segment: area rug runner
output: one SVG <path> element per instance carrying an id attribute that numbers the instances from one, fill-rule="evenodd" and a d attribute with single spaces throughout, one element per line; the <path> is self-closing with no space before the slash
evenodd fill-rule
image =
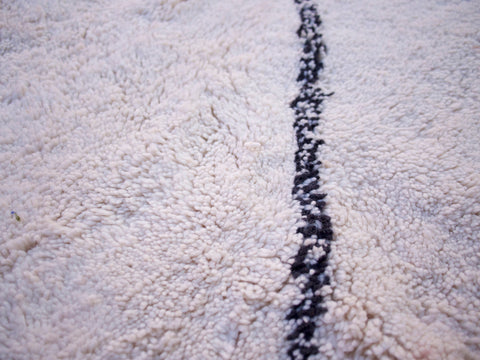
<path id="1" fill-rule="evenodd" d="M 480 3 L 474 1 L 246 0 L 134 0 L 104 1 L 10 0 L 0 4 L 0 359 L 438 359 L 480 359 Z"/>

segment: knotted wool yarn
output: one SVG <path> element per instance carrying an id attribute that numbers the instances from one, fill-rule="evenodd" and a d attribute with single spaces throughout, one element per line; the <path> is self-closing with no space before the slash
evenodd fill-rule
<path id="1" fill-rule="evenodd" d="M 103 1 L 12 0 L 0 3 L 0 268 L 0 360 L 61 359 L 142 359 L 146 360 L 261 359 L 480 359 L 480 30 L 480 4 L 474 1 L 286 0 L 135 0 Z"/>

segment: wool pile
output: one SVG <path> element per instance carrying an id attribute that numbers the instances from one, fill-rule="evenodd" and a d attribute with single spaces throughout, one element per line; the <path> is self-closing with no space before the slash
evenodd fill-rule
<path id="1" fill-rule="evenodd" d="M 322 188 L 329 196 L 329 210 L 336 235 L 329 262 L 333 273 L 327 312 L 320 327 L 322 341 L 330 358 L 443 359 L 480 359 L 480 237 L 480 117 L 480 33 L 477 25 L 480 19 L 480 5 L 475 2 L 435 1 L 409 2 L 356 1 L 340 2 L 326 1 L 321 4 L 328 10 L 324 17 L 324 35 L 331 51 L 325 58 L 325 85 L 335 91 L 324 111 L 323 137 L 328 145 L 322 148 L 323 171 Z"/>
<path id="2" fill-rule="evenodd" d="M 0 325 L 0 359 L 199 359 L 480 359 L 480 16 L 480 5 L 474 1 L 288 0 L 137 0 L 103 1 L 14 0 L 0 3 Z"/>

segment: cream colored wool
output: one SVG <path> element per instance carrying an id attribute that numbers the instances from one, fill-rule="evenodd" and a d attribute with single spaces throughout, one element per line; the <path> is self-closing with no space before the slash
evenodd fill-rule
<path id="1" fill-rule="evenodd" d="M 294 173 L 294 150 L 293 115 L 288 103 L 295 97 L 299 45 L 297 37 L 298 14 L 292 1 L 143 1 L 38 1 L 9 1 L 1 5 L 0 70 L 0 164 L 0 238 L 0 359 L 267 359 L 287 357 L 285 313 L 300 293 L 290 278 L 288 259 L 296 254 L 301 238 L 295 234 L 299 210 L 291 195 Z M 22 220 L 16 221 L 9 211 L 15 211 Z"/>
<path id="2" fill-rule="evenodd" d="M 336 236 L 330 259 L 332 282 L 327 303 L 328 312 L 320 323 L 323 359 L 480 359 L 480 30 L 480 5 L 478 1 L 325 1 L 319 2 L 319 11 L 324 21 L 323 35 L 330 51 L 325 59 L 323 86 L 336 93 L 328 101 L 323 116 L 322 137 L 326 142 L 321 155 L 324 167 L 322 189 L 329 194 L 328 209 Z"/>
<path id="3" fill-rule="evenodd" d="M 293 1 L 217 0 L 162 1 L 144 0 L 58 2 L 53 0 L 15 1 L 0 4 L 0 203 L 3 214 L 0 218 L 0 359 L 286 359 L 289 345 L 284 339 L 293 329 L 284 319 L 290 307 L 302 297 L 290 276 L 290 264 L 302 240 L 296 233 L 301 208 L 291 200 L 294 175 L 294 114 L 288 105 L 299 93 L 297 78 L 301 44 L 295 33 L 300 23 Z M 336 93 L 326 100 L 318 135 L 327 142 L 319 150 L 321 191 L 328 193 L 326 213 L 331 215 L 335 237 L 329 257 L 331 286 L 324 288 L 328 312 L 318 319 L 313 344 L 320 344 L 319 359 L 480 359 L 480 102 L 480 7 L 476 1 L 392 1 L 326 0 L 316 2 L 328 51 L 319 86 Z"/>

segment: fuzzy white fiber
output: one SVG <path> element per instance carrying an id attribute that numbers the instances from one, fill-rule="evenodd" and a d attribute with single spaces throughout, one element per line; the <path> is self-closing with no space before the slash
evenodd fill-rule
<path id="1" fill-rule="evenodd" d="M 301 21 L 293 0 L 133 0 L 105 1 L 10 0 L 0 5 L 0 360 L 69 359 L 239 359 L 288 359 L 290 324 L 285 319 L 290 307 L 303 297 L 289 270 L 303 238 L 296 231 L 302 207 L 293 199 L 295 136 L 290 102 L 297 96 L 301 45 L 296 33 Z M 321 191 L 328 194 L 326 213 L 331 216 L 334 239 L 328 261 L 331 284 L 322 289 L 328 311 L 318 318 L 313 344 L 320 346 L 314 359 L 480 359 L 480 5 L 479 1 L 315 0 L 328 52 L 318 86 L 335 94 L 326 99 L 317 135 L 326 142 L 319 148 Z"/>
<path id="2" fill-rule="evenodd" d="M 0 219 L 0 359 L 268 359 L 287 356 L 285 314 L 299 291 L 290 279 L 289 258 L 296 253 L 301 238 L 295 233 L 298 208 L 291 195 L 294 173 L 294 150 L 293 115 L 288 103 L 295 97 L 299 45 L 297 40 L 298 14 L 292 1 L 144 1 L 18 1 L 1 3 L 0 77 L 1 147 L 0 199 L 2 212 Z M 9 212 L 15 211 L 20 221 Z"/>
<path id="3" fill-rule="evenodd" d="M 330 258 L 332 278 L 327 313 L 320 324 L 322 351 L 328 358 L 409 359 L 480 359 L 480 28 L 480 3 L 476 1 L 445 1 L 441 0 L 403 1 L 354 0 L 350 1 L 326 0 L 318 3 L 324 22 L 323 34 L 330 51 L 325 59 L 324 86 L 336 92 L 327 102 L 321 127 L 326 146 L 322 148 L 323 173 L 322 188 L 329 195 L 328 208 L 336 237 Z"/>

